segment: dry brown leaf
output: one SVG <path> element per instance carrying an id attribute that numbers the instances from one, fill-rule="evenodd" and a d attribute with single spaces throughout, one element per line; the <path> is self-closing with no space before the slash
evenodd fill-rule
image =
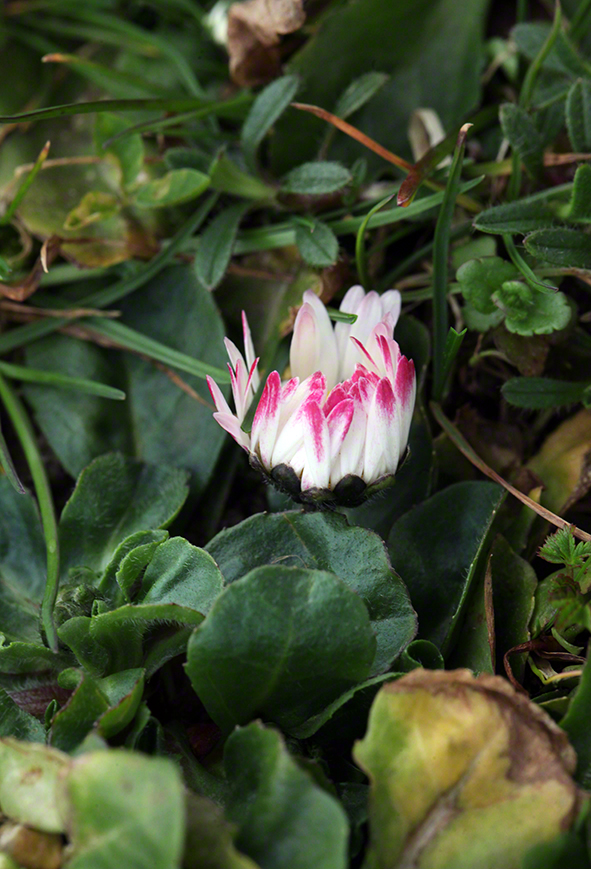
<path id="1" fill-rule="evenodd" d="M 280 37 L 299 29 L 305 22 L 305 13 L 303 7 L 303 0 L 246 0 L 246 2 L 235 3 L 229 8 L 228 21 L 227 46 L 230 58 L 230 74 L 235 83 L 241 86 L 253 86 L 266 83 L 279 75 L 281 70 L 281 63 L 279 47 Z"/>
<path id="2" fill-rule="evenodd" d="M 19 283 L 15 285 L 0 283 L 0 295 L 13 301 L 22 302 L 35 293 L 44 274 L 57 255 L 60 249 L 61 241 L 60 237 L 52 236 L 44 241 L 40 254 L 30 273 Z"/>
<path id="3" fill-rule="evenodd" d="M 8 822 L 0 826 L 0 852 L 8 854 L 21 866 L 25 869 L 58 869 L 62 865 L 64 845 L 61 835 L 37 831 L 20 824 Z"/>

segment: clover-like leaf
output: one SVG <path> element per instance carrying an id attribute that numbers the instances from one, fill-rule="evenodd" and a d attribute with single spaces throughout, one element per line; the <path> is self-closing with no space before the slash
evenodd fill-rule
<path id="1" fill-rule="evenodd" d="M 457 271 L 456 278 L 459 283 L 464 297 L 478 313 L 485 315 L 497 315 L 497 308 L 492 298 L 505 281 L 510 281 L 518 275 L 517 269 L 510 263 L 497 256 L 476 258 L 464 263 Z"/>

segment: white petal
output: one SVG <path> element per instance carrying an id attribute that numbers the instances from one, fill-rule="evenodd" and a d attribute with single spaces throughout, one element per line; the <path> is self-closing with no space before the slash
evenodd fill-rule
<path id="1" fill-rule="evenodd" d="M 254 347 L 248 322 L 245 312 L 242 310 L 242 317 L 243 337 L 246 360 L 248 368 L 250 369 L 255 359 L 255 354 Z"/>
<path id="2" fill-rule="evenodd" d="M 401 293 L 397 290 L 388 290 L 381 295 L 381 299 L 383 315 L 390 313 L 392 316 L 394 328 L 399 318 L 401 309 Z"/>
<path id="3" fill-rule="evenodd" d="M 301 381 L 317 371 L 322 371 L 326 378 L 328 390 L 337 383 L 338 363 L 338 356 L 336 342 L 332 325 L 324 304 L 320 300 L 312 291 L 306 291 L 303 296 L 303 304 L 296 318 L 290 351 L 290 364 L 292 376 L 299 376 Z"/>
<path id="4" fill-rule="evenodd" d="M 334 407 L 326 419 L 327 421 L 330 439 L 330 459 L 332 465 L 341 448 L 344 440 L 349 430 L 354 413 L 354 403 L 353 399 L 345 399 Z"/>
<path id="5" fill-rule="evenodd" d="M 330 478 L 330 439 L 327 421 L 318 403 L 311 401 L 306 403 L 303 415 L 304 447 L 306 462 L 302 476 L 302 489 L 304 490 L 315 487 L 322 488 L 328 487 Z"/>
<path id="6" fill-rule="evenodd" d="M 236 363 L 240 360 L 244 363 L 244 359 L 242 354 L 235 345 L 228 337 L 224 338 L 224 343 L 232 366 L 235 371 L 236 367 Z"/>
<path id="7" fill-rule="evenodd" d="M 340 471 L 342 477 L 352 473 L 362 477 L 363 471 L 363 463 L 365 447 L 367 416 L 360 401 L 355 401 L 354 413 L 347 434 L 340 451 Z"/>
<path id="8" fill-rule="evenodd" d="M 398 403 L 400 416 L 399 419 L 400 433 L 399 452 L 399 461 L 406 448 L 413 415 L 416 397 L 416 379 L 414 365 L 412 361 L 403 356 L 400 359 L 397 371 L 395 385 L 395 392 Z"/>
<path id="9" fill-rule="evenodd" d="M 262 463 L 266 468 L 270 469 L 273 450 L 278 428 L 280 406 L 279 402 L 281 387 L 279 372 L 273 371 L 269 375 L 255 413 L 251 435 L 251 450 L 258 453 Z"/>
<path id="10" fill-rule="evenodd" d="M 368 485 L 384 473 L 394 473 L 397 467 L 400 441 L 398 419 L 395 396 L 390 382 L 387 378 L 383 378 L 378 385 L 371 404 L 368 415 L 363 478 Z"/>
<path id="11" fill-rule="evenodd" d="M 221 413 L 214 413 L 213 416 L 220 426 L 233 437 L 240 446 L 248 452 L 250 452 L 250 436 L 240 428 L 240 424 L 234 414 Z"/>
<path id="12" fill-rule="evenodd" d="M 218 412 L 230 415 L 232 415 L 232 412 L 220 388 L 214 380 L 207 374 L 206 378 L 212 399 Z"/>
<path id="13" fill-rule="evenodd" d="M 355 285 L 349 289 L 343 298 L 339 310 L 345 313 L 356 314 L 359 307 L 365 295 L 363 288 L 359 285 Z M 351 324 L 336 322 L 334 330 L 339 358 L 339 371 L 341 370 L 343 361 L 347 350 L 349 336 L 351 331 Z"/>

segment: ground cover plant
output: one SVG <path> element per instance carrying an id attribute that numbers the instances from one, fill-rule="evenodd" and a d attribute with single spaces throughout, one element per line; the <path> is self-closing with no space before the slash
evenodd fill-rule
<path id="1" fill-rule="evenodd" d="M 511 0 L 286 0 L 282 3 L 179 0 L 5 0 L 0 17 L 0 650 L 0 869 L 347 869 L 538 869 L 591 867 L 591 666 L 586 659 L 591 625 L 591 238 L 591 3 Z"/>

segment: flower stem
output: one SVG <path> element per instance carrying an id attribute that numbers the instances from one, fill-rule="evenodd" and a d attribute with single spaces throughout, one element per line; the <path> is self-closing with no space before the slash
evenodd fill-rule
<path id="1" fill-rule="evenodd" d="M 47 579 L 41 609 L 41 620 L 49 647 L 53 652 L 58 652 L 58 639 L 53 617 L 53 609 L 57 595 L 59 579 L 59 548 L 57 524 L 50 486 L 36 441 L 31 422 L 21 401 L 4 377 L 0 373 L 0 396 L 23 449 L 33 480 L 40 511 L 47 552 Z"/>

